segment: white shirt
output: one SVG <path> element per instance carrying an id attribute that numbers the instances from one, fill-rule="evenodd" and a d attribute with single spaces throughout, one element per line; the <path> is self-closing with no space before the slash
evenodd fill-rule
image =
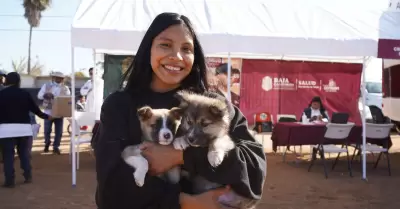
<path id="1" fill-rule="evenodd" d="M 51 93 L 55 96 L 53 97 L 64 96 L 70 96 L 71 94 L 70 89 L 66 86 L 63 84 L 58 84 L 54 82 L 52 82 L 43 85 L 38 93 L 38 98 L 39 100 L 43 100 L 44 98 L 43 99 L 44 94 L 49 93 Z M 51 109 L 44 109 L 44 113 L 51 115 Z"/>
<path id="2" fill-rule="evenodd" d="M 311 118 L 315 116 L 317 117 L 321 115 L 322 115 L 320 109 L 315 109 L 311 108 Z M 329 118 L 323 118 L 322 121 L 325 122 L 329 122 Z M 329 117 L 327 111 L 325 111 L 325 115 L 328 117 Z"/>
<path id="3" fill-rule="evenodd" d="M 82 86 L 80 90 L 80 94 L 83 96 L 86 96 L 86 102 L 85 111 L 90 112 L 95 112 L 94 97 L 94 92 L 92 88 L 92 79 L 90 79 Z"/>

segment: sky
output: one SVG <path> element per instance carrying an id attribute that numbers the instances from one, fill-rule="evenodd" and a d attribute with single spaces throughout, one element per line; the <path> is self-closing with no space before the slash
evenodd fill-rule
<path id="1" fill-rule="evenodd" d="M 53 0 L 52 6 L 44 13 L 39 28 L 33 30 L 31 55 L 34 61 L 37 55 L 40 63 L 44 64 L 45 68 L 44 75 L 53 70 L 60 71 L 69 74 L 71 71 L 70 29 L 74 14 L 79 4 L 80 0 Z M 13 60 L 19 61 L 22 58 L 28 56 L 29 24 L 23 15 L 24 11 L 22 4 L 22 0 L 1 0 L 2 2 L 0 9 L 0 67 L 7 71 L 12 71 L 11 64 Z M 75 70 L 92 67 L 93 63 L 92 49 L 75 49 Z"/>

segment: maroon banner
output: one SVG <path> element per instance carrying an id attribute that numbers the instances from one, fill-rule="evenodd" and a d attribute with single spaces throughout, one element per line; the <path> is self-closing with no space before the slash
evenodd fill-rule
<path id="1" fill-rule="evenodd" d="M 268 112 L 272 114 L 274 123 L 277 121 L 277 114 L 287 114 L 296 115 L 298 121 L 303 111 L 309 104 L 311 100 L 314 96 L 320 96 L 324 106 L 327 110 L 330 117 L 333 112 L 346 112 L 350 114 L 350 121 L 360 124 L 361 120 L 358 108 L 362 67 L 361 64 L 334 63 L 318 62 L 285 61 L 263 60 L 250 60 L 244 59 L 242 65 L 240 109 L 248 119 L 250 124 L 253 124 L 253 115 L 262 112 Z"/>
<path id="2" fill-rule="evenodd" d="M 378 44 L 378 58 L 391 59 L 400 59 L 400 40 L 386 39 L 379 39 Z"/>

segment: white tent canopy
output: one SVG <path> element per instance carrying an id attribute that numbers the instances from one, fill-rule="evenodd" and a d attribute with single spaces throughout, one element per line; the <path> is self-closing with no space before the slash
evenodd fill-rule
<path id="1" fill-rule="evenodd" d="M 268 0 L 252 0 L 246 1 L 226 0 L 83 0 L 76 13 L 72 27 L 72 45 L 78 47 L 99 49 L 105 51 L 125 51 L 131 54 L 135 53 L 145 32 L 154 18 L 161 12 L 176 12 L 188 16 L 197 30 L 203 47 L 207 55 L 226 56 L 228 51 L 232 57 L 251 58 L 265 58 L 272 55 L 279 59 L 281 55 L 291 56 L 295 59 L 311 58 L 329 60 L 344 59 L 361 61 L 363 56 L 377 56 L 377 42 L 379 37 L 393 39 L 400 37 L 398 26 L 394 20 L 400 16 L 395 12 L 383 12 L 387 7 L 387 3 L 378 3 L 383 1 L 366 0 L 362 1 L 356 0 L 348 2 L 341 0 L 331 2 L 326 0 L 309 0 L 305 1 L 285 0 L 278 1 Z"/>
<path id="2" fill-rule="evenodd" d="M 247 58 L 276 59 L 321 60 L 357 62 L 364 62 L 363 72 L 366 66 L 367 57 L 377 57 L 378 43 L 379 38 L 386 39 L 400 39 L 400 13 L 386 11 L 389 2 L 381 0 L 286 0 L 177 0 L 82 0 L 74 18 L 71 31 L 72 59 L 72 72 L 74 72 L 74 47 L 90 48 L 105 52 L 124 52 L 124 54 L 135 54 L 144 35 L 150 24 L 157 15 L 163 12 L 175 12 L 188 16 L 195 27 L 201 43 L 207 56 L 223 56 Z M 75 154 L 73 154 L 73 186 L 76 182 Z M 363 157 L 363 178 L 366 179 L 365 151 Z M 363 120 L 363 142 L 365 145 L 365 120 Z M 71 84 L 74 89 L 75 83 L 73 77 Z M 75 124 L 71 135 L 75 135 Z M 73 116 L 74 118 L 74 105 L 72 105 Z M 365 81 L 365 72 L 362 79 Z M 365 94 L 363 100 L 365 105 Z"/>

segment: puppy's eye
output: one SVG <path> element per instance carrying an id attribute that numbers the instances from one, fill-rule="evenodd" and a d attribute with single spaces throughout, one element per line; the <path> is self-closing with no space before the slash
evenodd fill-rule
<path id="1" fill-rule="evenodd" d="M 206 127 L 210 125 L 212 123 L 203 122 L 200 124 L 204 127 Z"/>
<path id="2" fill-rule="evenodd" d="M 192 121 L 188 120 L 186 121 L 188 125 L 192 125 L 193 124 Z"/>

